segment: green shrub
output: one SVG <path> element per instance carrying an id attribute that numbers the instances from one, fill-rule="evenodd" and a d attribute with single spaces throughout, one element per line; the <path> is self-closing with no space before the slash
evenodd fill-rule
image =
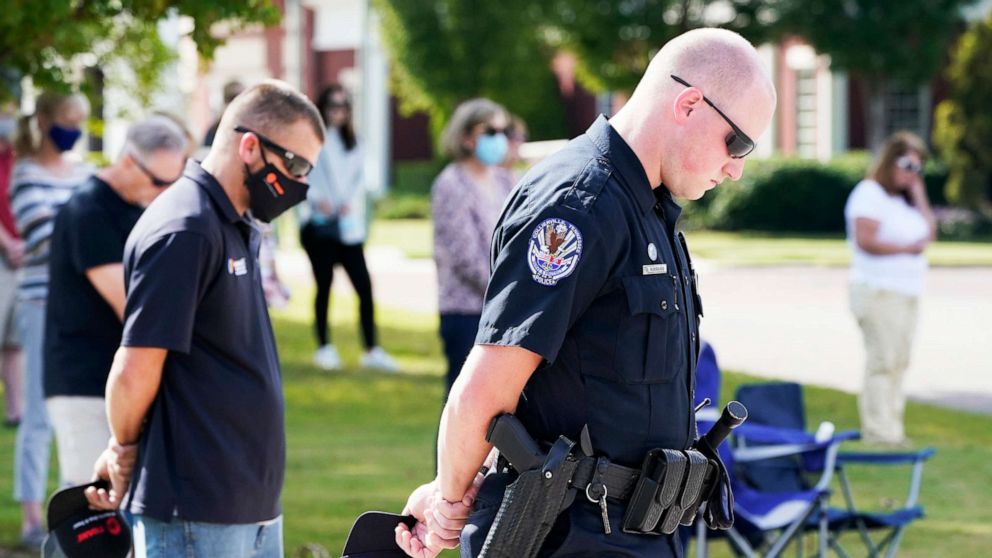
<path id="1" fill-rule="evenodd" d="M 870 163 L 870 156 L 864 152 L 852 152 L 837 157 L 827 163 L 793 158 L 775 157 L 763 160 L 749 161 L 742 180 L 732 183 L 726 183 L 687 207 L 686 224 L 690 227 L 702 227 L 720 230 L 781 231 L 815 233 L 838 233 L 844 231 L 843 210 L 851 190 L 863 178 Z M 943 193 L 947 178 L 946 168 L 938 162 L 930 162 L 927 167 L 925 179 L 932 203 L 939 206 L 947 203 Z"/>
<path id="2" fill-rule="evenodd" d="M 430 200 L 429 194 L 414 194 L 392 193 L 377 202 L 376 201 L 375 216 L 382 219 L 429 219 L 431 215 Z"/>
<path id="3" fill-rule="evenodd" d="M 749 230 L 815 232 L 835 232 L 844 228 L 843 209 L 846 199 L 856 180 L 841 170 L 812 161 L 793 159 L 771 159 L 754 163 L 741 181 L 722 185 L 710 206 L 706 222 L 710 228 L 722 230 Z"/>
<path id="4" fill-rule="evenodd" d="M 429 196 L 431 187 L 435 178 L 441 171 L 445 165 L 444 161 L 430 160 L 432 161 L 408 161 L 395 163 L 393 170 L 393 179 L 390 190 L 390 194 L 421 194 Z"/>
<path id="5" fill-rule="evenodd" d="M 375 217 L 385 219 L 425 219 L 430 218 L 430 191 L 434 180 L 444 167 L 445 162 L 437 160 L 429 161 L 409 161 L 396 163 L 393 169 L 392 183 L 386 196 L 376 203 Z"/>

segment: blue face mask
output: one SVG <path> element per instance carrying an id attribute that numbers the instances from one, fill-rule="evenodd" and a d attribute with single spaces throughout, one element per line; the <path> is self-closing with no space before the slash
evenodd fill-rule
<path id="1" fill-rule="evenodd" d="M 81 129 L 77 128 L 68 128 L 53 124 L 50 128 L 48 133 L 49 137 L 53 142 L 59 151 L 64 152 L 72 149 L 75 143 L 79 140 L 82 135 Z"/>
<path id="2" fill-rule="evenodd" d="M 475 155 L 484 165 L 497 165 L 501 163 L 505 157 L 508 147 L 508 141 L 505 133 L 497 133 L 492 135 L 484 134 L 479 136 L 476 142 Z"/>

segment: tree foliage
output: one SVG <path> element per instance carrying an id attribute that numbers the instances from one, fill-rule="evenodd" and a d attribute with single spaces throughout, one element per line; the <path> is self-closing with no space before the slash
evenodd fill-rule
<path id="1" fill-rule="evenodd" d="M 222 40 L 211 33 L 213 25 L 225 21 L 234 29 L 253 24 L 273 24 L 279 21 L 279 13 L 269 0 L 5 0 L 0 16 L 0 68 L 15 75 L 30 76 L 37 87 L 64 90 L 79 79 L 81 70 L 86 67 L 107 66 L 119 59 L 134 71 L 139 97 L 146 97 L 155 88 L 161 69 L 173 59 L 173 52 L 161 42 L 156 23 L 172 14 L 190 17 L 195 24 L 191 34 L 202 56 L 209 59 Z M 0 99 L 12 94 L 11 83 L 0 83 Z"/>
<path id="2" fill-rule="evenodd" d="M 817 52 L 831 56 L 831 69 L 845 71 L 860 79 L 863 85 L 862 99 L 868 111 L 868 147 L 876 147 L 884 139 L 886 119 L 885 93 L 890 84 L 917 85 L 931 80 L 946 60 L 948 49 L 962 25 L 961 8 L 974 0 L 796 0 L 786 1 L 764 0 L 776 20 L 773 26 L 778 36 L 792 34 L 802 36 Z"/>
<path id="3" fill-rule="evenodd" d="M 552 51 L 540 40 L 541 5 L 528 0 L 502 0 L 498 2 L 478 2 L 470 0 L 429 0 L 412 2 L 407 0 L 377 0 L 376 5 L 381 13 L 383 35 L 393 63 L 392 76 L 394 89 L 404 111 L 423 110 L 429 113 L 435 136 L 459 103 L 472 97 L 483 96 L 498 102 L 527 121 L 534 137 L 555 137 L 563 130 L 561 107 L 556 96 L 556 83 L 550 67 Z"/>
<path id="4" fill-rule="evenodd" d="M 945 59 L 947 50 L 960 27 L 960 8 L 973 0 L 803 0 L 786 2 L 772 2 L 772 6 L 778 6 L 778 20 L 775 25 L 779 32 L 800 35 L 821 53 L 830 55 L 832 68 L 849 72 L 865 79 L 887 79 L 913 84 L 925 82 L 934 76 Z"/>
<path id="5" fill-rule="evenodd" d="M 552 0 L 544 12 L 546 24 L 551 31 L 545 34 L 553 46 L 574 52 L 579 60 L 579 77 L 584 86 L 593 91 L 615 91 L 631 93 L 654 54 L 669 40 L 693 28 L 717 26 L 735 30 L 751 40 L 760 39 L 769 35 L 768 25 L 756 12 L 756 4 L 747 0 L 725 1 L 721 0 Z"/>
<path id="6" fill-rule="evenodd" d="M 992 205 L 992 113 L 992 29 L 992 12 L 987 19 L 972 26 L 959 40 L 953 51 L 952 62 L 946 73 L 950 88 L 949 97 L 938 105 L 935 117 L 935 127 L 932 140 L 949 168 L 948 195 L 951 201 L 975 208 L 984 206 L 987 211 Z"/>

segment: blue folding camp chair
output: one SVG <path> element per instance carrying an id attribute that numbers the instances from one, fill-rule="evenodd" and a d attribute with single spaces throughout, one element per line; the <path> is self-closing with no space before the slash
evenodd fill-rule
<path id="1" fill-rule="evenodd" d="M 820 556 L 825 555 L 828 540 L 827 531 L 826 502 L 838 447 L 841 441 L 855 437 L 856 433 L 818 437 L 804 431 L 805 421 L 793 423 L 794 428 L 781 428 L 768 425 L 770 408 L 781 404 L 778 399 L 784 397 L 792 401 L 786 405 L 794 407 L 797 400 L 801 411 L 801 391 L 761 394 L 753 390 L 745 390 L 737 396 L 749 409 L 749 420 L 735 431 L 735 437 L 744 443 L 732 451 L 725 445 L 719 449 L 730 474 L 735 498 L 735 527 L 725 532 L 707 532 L 701 521 L 696 524 L 697 557 L 706 557 L 707 537 L 727 537 L 732 548 L 738 555 L 775 557 L 780 555 L 791 542 L 798 541 L 801 549 L 801 536 L 809 519 L 814 517 L 820 524 Z M 715 402 L 719 401 L 720 374 L 712 348 L 704 345 L 697 370 L 697 403 L 708 397 Z M 790 485 L 770 487 L 762 485 L 762 479 L 770 475 L 769 471 L 781 470 L 783 458 L 790 464 L 788 468 L 794 469 L 797 458 L 812 471 L 819 471 L 820 478 L 815 483 L 794 482 Z M 697 414 L 701 432 L 705 432 L 712 423 L 701 412 Z M 772 402 L 764 401 L 767 395 L 772 395 Z M 757 475 L 757 480 L 747 477 L 749 473 Z M 716 411 L 720 405 L 710 407 Z"/>
<path id="2" fill-rule="evenodd" d="M 829 546 L 840 556 L 845 558 L 850 556 L 840 544 L 840 537 L 847 531 L 856 531 L 865 547 L 868 557 L 874 558 L 883 554 L 889 558 L 895 556 L 905 530 L 911 523 L 924 516 L 923 508 L 918 503 L 924 463 L 936 453 L 933 447 L 914 452 L 856 453 L 847 452 L 839 454 L 837 476 L 844 497 L 845 507 L 828 509 Z M 850 467 L 861 466 L 894 466 L 903 465 L 912 467 L 909 482 L 908 494 L 902 507 L 886 511 L 871 511 L 859 510 L 856 506 L 851 484 L 846 472 Z M 880 531 L 884 533 L 879 540 L 872 538 L 871 531 Z"/>

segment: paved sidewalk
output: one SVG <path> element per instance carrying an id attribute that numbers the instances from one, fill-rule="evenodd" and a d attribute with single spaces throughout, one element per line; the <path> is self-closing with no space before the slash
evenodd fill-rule
<path id="1" fill-rule="evenodd" d="M 791 267 L 769 268 L 727 268 L 699 262 L 700 284 L 706 314 L 701 332 L 715 347 L 721 367 L 773 378 L 799 381 L 856 392 L 861 385 L 864 353 L 860 334 L 848 307 L 846 268 Z M 992 268 L 936 268 L 929 271 L 925 296 L 921 302 L 919 329 L 906 385 L 909 396 L 956 408 L 992 413 Z M 437 296 L 434 266 L 432 260 L 408 260 L 396 249 L 376 247 L 366 252 L 378 304 L 428 313 L 436 312 Z M 280 259 L 281 271 L 309 275 L 308 261 L 300 251 Z M 351 290 L 347 280 L 337 280 L 334 289 Z"/>
<path id="2" fill-rule="evenodd" d="M 778 378 L 833 387 L 856 393 L 861 387 L 864 356 L 861 334 L 848 307 L 847 269 L 802 267 L 788 268 L 720 268 L 705 266 L 699 271 L 705 311 L 701 334 L 713 343 L 722 367 Z M 927 400 L 951 407 L 992 413 L 992 268 L 959 269 L 935 268 L 928 272 L 926 290 L 920 306 L 920 319 L 906 383 L 907 394 L 916 399 Z"/>

